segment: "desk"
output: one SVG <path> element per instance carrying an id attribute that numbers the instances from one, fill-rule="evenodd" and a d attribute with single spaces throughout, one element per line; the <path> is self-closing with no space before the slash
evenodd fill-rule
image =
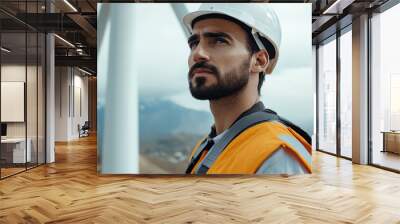
<path id="1" fill-rule="evenodd" d="M 27 146 L 26 155 L 25 152 L 25 138 L 7 138 L 5 139 L 1 139 L 1 148 L 2 152 L 1 153 L 2 158 L 6 160 L 6 162 L 11 163 L 20 163 L 31 162 L 31 145 L 32 143 L 30 138 L 27 138 Z M 27 158 L 27 161 L 24 160 Z"/>
<path id="2" fill-rule="evenodd" d="M 380 133 L 383 133 L 383 151 L 381 152 L 390 152 L 400 154 L 400 131 L 385 131 Z"/>

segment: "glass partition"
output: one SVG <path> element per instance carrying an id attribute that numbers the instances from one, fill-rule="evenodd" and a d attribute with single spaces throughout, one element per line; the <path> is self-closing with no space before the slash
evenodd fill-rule
<path id="1" fill-rule="evenodd" d="M 28 169 L 29 168 L 37 165 L 38 154 L 37 151 L 38 147 L 37 140 L 37 114 L 37 104 L 38 90 L 37 86 L 38 72 L 38 55 L 37 57 L 38 51 L 37 47 L 38 43 L 38 36 L 36 32 L 28 32 L 27 35 L 27 79 L 26 83 L 27 95 L 26 101 L 27 119 L 27 150 L 31 152 L 30 155 L 30 159 L 27 164 Z"/>
<path id="2" fill-rule="evenodd" d="M 336 154 L 336 84 L 336 41 L 335 37 L 332 37 L 331 40 L 319 45 L 318 50 L 318 68 L 319 84 L 318 90 L 319 98 L 318 111 L 319 115 L 318 142 L 318 149 L 327 152 Z"/>
<path id="3" fill-rule="evenodd" d="M 351 27 L 348 27 L 351 29 L 340 36 L 340 123 L 340 155 L 348 158 L 352 158 L 352 36 Z"/>
<path id="4" fill-rule="evenodd" d="M 44 33 L 38 33 L 38 61 L 37 68 L 38 72 L 37 77 L 37 103 L 38 101 L 37 110 L 37 127 L 38 131 L 37 136 L 37 151 L 38 155 L 37 157 L 37 161 L 39 165 L 45 163 L 45 106 L 45 101 L 46 97 L 45 95 L 46 91 L 45 90 L 46 86 L 45 81 L 46 81 L 45 76 L 45 68 L 46 62 L 45 64 L 46 56 L 45 47 L 46 41 Z"/>
<path id="5" fill-rule="evenodd" d="M 39 31 L 7 14 L 0 12 L 0 44 L 1 48 L 0 65 L 1 69 L 0 78 L 1 101 L 0 109 L 1 133 L 0 156 L 0 177 L 1 179 L 36 166 L 45 163 L 45 69 L 45 60 L 46 56 L 45 47 L 45 35 Z M 10 9 L 14 9 L 17 16 L 23 16 L 25 12 L 32 13 L 40 13 L 44 12 L 44 1 L 9 1 L 5 2 L 1 1 L 0 6 Z"/>
<path id="6" fill-rule="evenodd" d="M 7 33 L 3 32 L 1 35 L 1 83 L 1 104 L 0 108 L 1 112 L 1 117 L 2 133 L 0 151 L 1 149 L 1 176 L 4 177 L 26 170 L 26 162 L 31 162 L 31 152 L 28 146 L 28 152 L 26 149 L 26 101 L 26 81 L 27 69 L 26 62 L 27 58 L 26 37 L 26 32 L 11 32 Z"/>
<path id="7" fill-rule="evenodd" d="M 372 155 L 371 153 L 372 164 L 400 171 L 400 64 L 398 61 L 398 54 L 400 51 L 400 34 L 395 27 L 398 27 L 398 21 L 400 21 L 400 4 L 399 4 L 379 14 L 375 14 L 371 19 L 372 49 L 371 60 L 372 58 L 371 89 L 371 119 Z"/>

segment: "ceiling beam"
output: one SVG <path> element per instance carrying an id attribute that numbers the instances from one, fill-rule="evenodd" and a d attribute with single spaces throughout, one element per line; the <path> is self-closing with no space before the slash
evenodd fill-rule
<path id="1" fill-rule="evenodd" d="M 58 66 L 81 66 L 91 68 L 92 70 L 96 70 L 97 64 L 97 59 L 93 57 L 89 56 L 55 56 L 55 65 Z"/>
<path id="2" fill-rule="evenodd" d="M 333 2 L 333 3 L 326 7 L 327 8 L 323 10 L 323 14 L 342 14 L 345 8 L 346 8 L 354 2 L 356 1 L 354 0 L 337 0 Z"/>

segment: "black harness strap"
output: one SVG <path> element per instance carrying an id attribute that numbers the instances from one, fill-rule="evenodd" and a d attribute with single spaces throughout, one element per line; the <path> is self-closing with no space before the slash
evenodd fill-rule
<path id="1" fill-rule="evenodd" d="M 203 141 L 196 150 L 196 151 L 191 159 L 190 163 L 185 172 L 186 174 L 190 174 L 192 171 L 195 165 L 199 160 L 201 156 L 201 153 L 205 150 L 210 148 L 214 143 L 214 141 L 208 137 L 207 138 L 203 140 Z"/>

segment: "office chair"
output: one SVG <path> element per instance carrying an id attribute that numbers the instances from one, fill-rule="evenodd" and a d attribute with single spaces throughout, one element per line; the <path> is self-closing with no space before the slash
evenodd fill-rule
<path id="1" fill-rule="evenodd" d="M 79 134 L 79 138 L 82 137 L 86 137 L 90 134 L 88 132 L 90 128 L 89 121 L 85 121 L 84 125 L 80 127 L 79 123 L 78 126 Z"/>

